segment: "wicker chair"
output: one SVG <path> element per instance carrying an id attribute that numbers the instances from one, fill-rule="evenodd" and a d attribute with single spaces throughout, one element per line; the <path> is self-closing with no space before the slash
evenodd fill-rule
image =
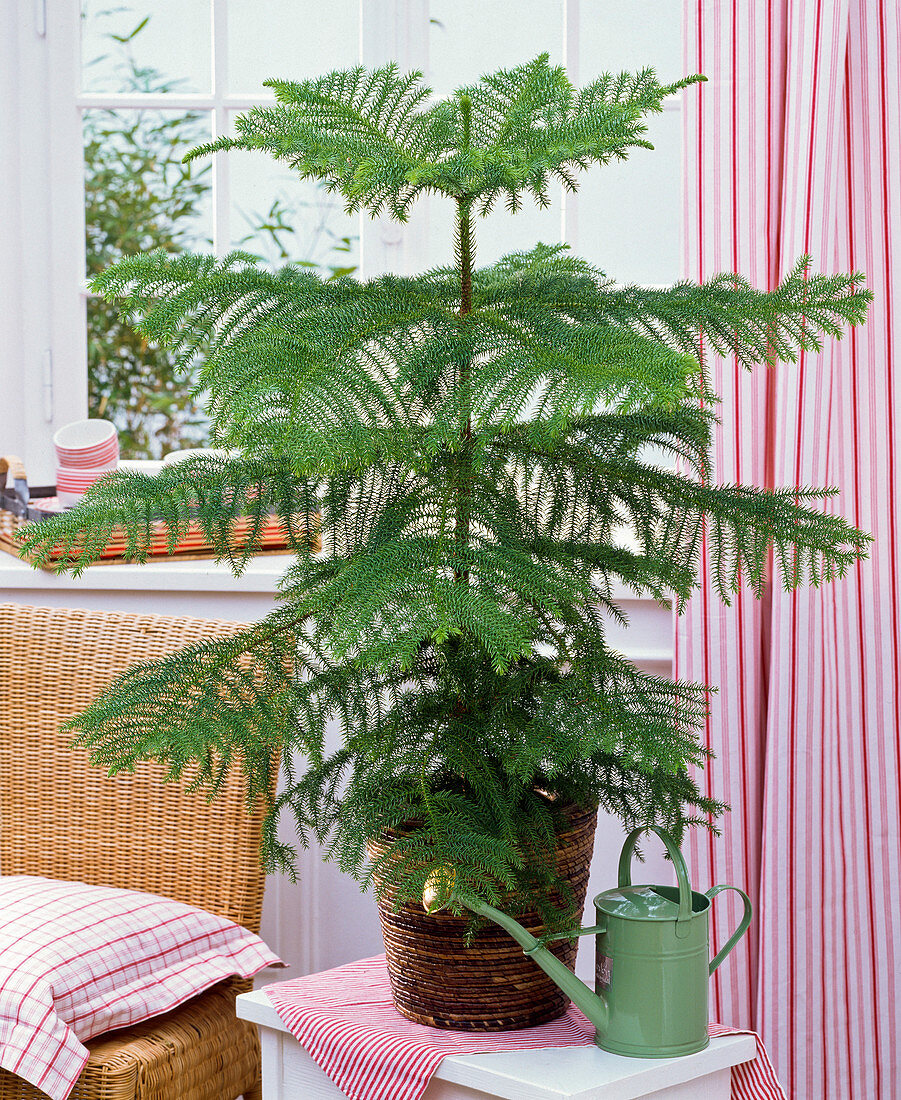
<path id="1" fill-rule="evenodd" d="M 213 804 L 175 783 L 163 784 L 163 767 L 142 764 L 133 775 L 108 776 L 89 764 L 85 751 L 71 749 L 57 726 L 98 694 L 116 675 L 139 661 L 164 655 L 198 640 L 234 632 L 238 624 L 195 619 L 0 605 L 0 664 L 4 684 L 0 697 L 0 871 L 5 874 L 27 874 L 155 892 L 233 919 L 254 932 L 259 930 L 264 882 L 258 856 L 262 814 L 248 814 L 240 778 L 231 781 Z M 214 1100 L 259 1099 L 259 1049 L 255 1028 L 235 1016 L 234 997 L 249 984 L 237 981 L 222 983 L 167 1015 L 90 1041 L 90 1058 L 71 1096 L 72 1100 Z M 0 1100 L 46 1100 L 45 1095 L 7 1072 L 0 1071 Z"/>

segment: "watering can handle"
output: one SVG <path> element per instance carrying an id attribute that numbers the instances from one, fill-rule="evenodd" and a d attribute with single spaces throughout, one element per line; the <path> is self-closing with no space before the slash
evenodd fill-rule
<path id="1" fill-rule="evenodd" d="M 621 888 L 631 886 L 631 859 L 640 836 L 647 831 L 654 831 L 663 842 L 675 867 L 679 890 L 679 914 L 677 918 L 677 925 L 689 921 L 692 916 L 692 893 L 687 868 L 679 847 L 671 836 L 662 829 L 654 825 L 646 825 L 633 830 L 626 838 L 620 857 L 618 872 L 618 886 Z"/>
<path id="2" fill-rule="evenodd" d="M 746 893 L 738 887 L 729 885 L 717 885 L 706 892 L 706 896 L 711 899 L 724 890 L 734 890 L 740 895 L 744 903 L 744 914 L 736 930 L 724 946 L 715 956 L 708 967 L 710 976 L 715 971 L 737 944 L 750 925 L 753 910 L 750 900 Z"/>

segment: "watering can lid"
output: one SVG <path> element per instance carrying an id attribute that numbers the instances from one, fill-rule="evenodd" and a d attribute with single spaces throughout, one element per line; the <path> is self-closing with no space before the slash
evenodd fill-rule
<path id="1" fill-rule="evenodd" d="M 662 892 L 666 888 L 649 885 L 628 886 L 603 892 L 593 900 L 596 908 L 610 915 L 633 920 L 675 921 L 679 916 L 680 907 L 678 901 L 673 901 Z"/>

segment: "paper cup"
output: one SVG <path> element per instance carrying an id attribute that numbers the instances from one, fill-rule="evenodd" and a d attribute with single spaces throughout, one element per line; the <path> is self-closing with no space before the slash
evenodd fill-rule
<path id="1" fill-rule="evenodd" d="M 57 490 L 56 498 L 59 508 L 64 509 L 75 507 L 83 498 L 83 493 L 69 493 Z"/>
<path id="2" fill-rule="evenodd" d="M 116 461 L 100 467 L 70 467 L 58 466 L 56 484 L 59 503 L 64 507 L 71 507 L 78 503 L 82 498 L 85 492 L 101 477 L 117 468 Z"/>
<path id="3" fill-rule="evenodd" d="M 118 438 L 116 427 L 112 422 L 98 419 L 89 419 L 71 423 L 58 430 L 53 437 L 53 441 L 59 466 L 68 469 L 96 469 L 102 467 L 108 468 L 117 461 L 119 453 Z"/>

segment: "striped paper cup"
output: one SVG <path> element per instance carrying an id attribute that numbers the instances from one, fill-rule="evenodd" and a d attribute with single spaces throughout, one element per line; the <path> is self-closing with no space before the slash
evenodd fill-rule
<path id="1" fill-rule="evenodd" d="M 115 425 L 108 421 L 97 419 L 89 419 L 71 423 L 59 429 L 53 438 L 59 467 L 70 470 L 108 468 L 115 465 L 119 455 L 118 435 Z"/>
<path id="2" fill-rule="evenodd" d="M 101 477 L 117 468 L 116 460 L 101 467 L 85 467 L 73 468 L 60 465 L 57 469 L 56 485 L 57 489 L 57 498 L 61 507 L 72 507 L 80 501 L 87 490 L 92 485 Z"/>

